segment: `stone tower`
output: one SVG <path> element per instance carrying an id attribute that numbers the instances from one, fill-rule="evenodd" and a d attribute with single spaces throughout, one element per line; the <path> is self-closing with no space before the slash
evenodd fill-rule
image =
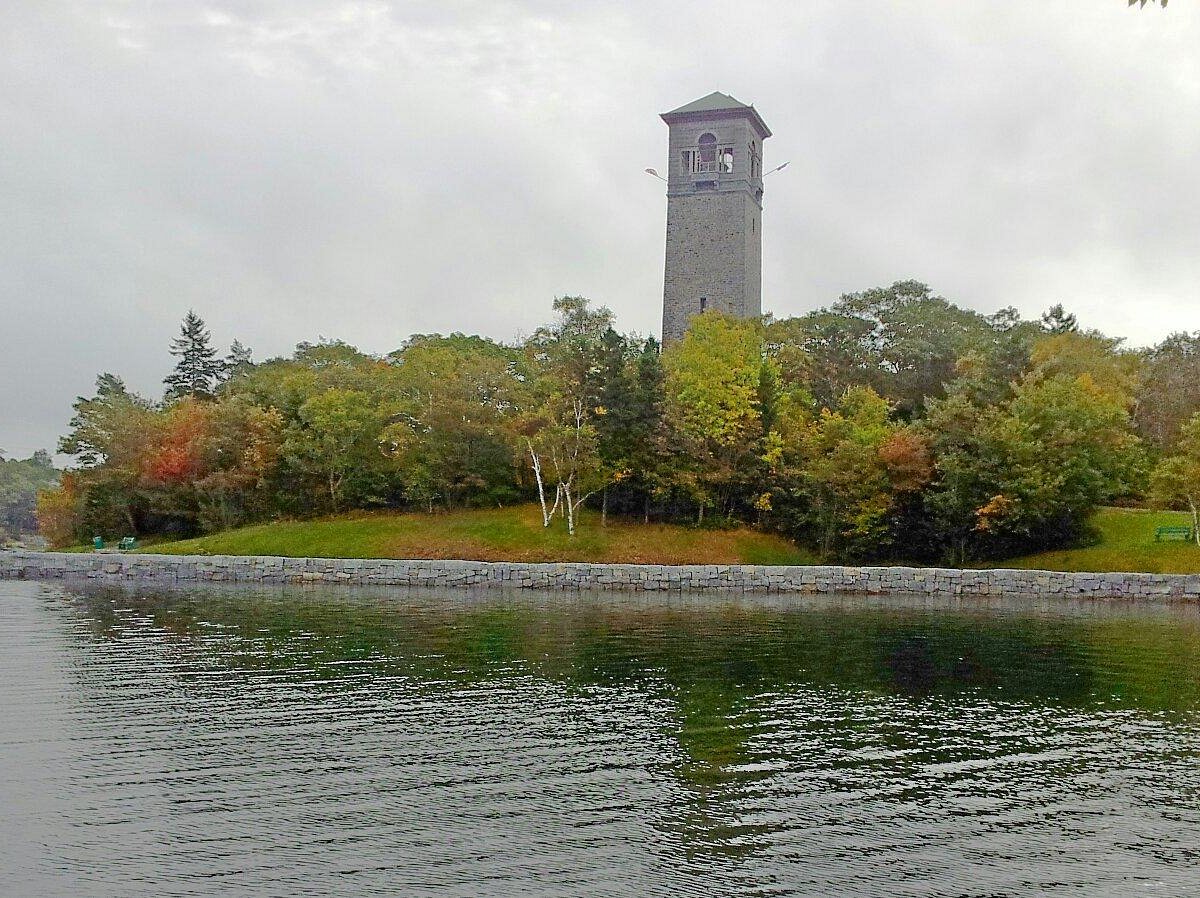
<path id="1" fill-rule="evenodd" d="M 772 134 L 756 109 L 725 94 L 717 92 L 660 116 L 669 127 L 666 248 L 662 337 L 665 345 L 682 337 L 692 316 L 710 308 L 744 319 L 761 315 L 761 280 L 762 142 Z"/>

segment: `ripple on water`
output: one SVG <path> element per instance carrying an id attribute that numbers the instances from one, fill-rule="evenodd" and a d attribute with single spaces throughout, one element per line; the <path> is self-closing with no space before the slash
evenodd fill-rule
<path id="1" fill-rule="evenodd" d="M 1187 895 L 1200 894 L 1200 630 L 1194 612 L 1085 609 L 1050 615 L 1019 608 L 858 607 L 852 602 L 715 607 L 592 597 L 558 600 L 418 594 L 84 591 L 32 584 L 0 583 L 0 894 L 25 896 L 344 895 L 834 896 Z"/>

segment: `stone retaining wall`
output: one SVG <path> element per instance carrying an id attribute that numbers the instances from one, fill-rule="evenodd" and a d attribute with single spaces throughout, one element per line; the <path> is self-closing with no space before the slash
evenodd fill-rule
<path id="1" fill-rule="evenodd" d="M 963 596 L 1047 596 L 1137 598 L 1200 602 L 1200 575 L 1160 575 L 1136 573 L 1076 573 L 998 569 L 978 570 L 895 567 L 709 565 L 680 566 L 570 563 L 521 563 L 438 560 L 345 559 L 92 553 L 84 554 L 0 550 L 0 579 L 43 579 L 84 578 L 96 581 L 148 581 L 174 583 L 342 584 L 356 586 L 491 587 L 554 590 L 622 590 L 627 591 L 714 590 L 747 593 L 933 594 Z"/>

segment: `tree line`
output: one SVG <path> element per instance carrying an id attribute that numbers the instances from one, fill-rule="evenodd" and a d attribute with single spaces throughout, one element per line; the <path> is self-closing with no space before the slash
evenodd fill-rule
<path id="1" fill-rule="evenodd" d="M 4 452 L 0 449 L 0 546 L 9 539 L 38 531 L 35 510 L 38 493 L 56 484 L 59 476 L 48 453 L 41 449 L 26 459 L 7 459 Z"/>
<path id="2" fill-rule="evenodd" d="M 94 396 L 79 399 L 59 450 L 77 462 L 37 503 L 42 532 L 59 545 L 84 540 L 94 533 L 187 536 L 264 520 L 376 508 L 439 510 L 538 501 L 546 526 L 579 527 L 579 510 L 714 527 L 738 521 L 781 532 L 832 559 L 900 559 L 959 563 L 1086 541 L 1088 517 L 1101 502 L 1152 500 L 1200 509 L 1200 334 L 1173 334 L 1152 349 L 1136 351 L 1080 323 L 1059 305 L 1032 322 L 1008 307 L 988 316 L 957 306 L 914 280 L 843 296 L 829 306 L 795 318 L 740 321 L 711 312 L 696 317 L 684 339 L 662 350 L 654 339 L 618 333 L 612 313 L 575 296 L 556 299 L 553 319 L 518 344 L 469 335 L 415 335 L 386 356 L 372 356 L 338 340 L 299 344 L 292 356 L 257 363 L 240 343 L 219 358 L 202 320 L 190 311 L 171 350 L 178 360 L 161 401 L 136 395 L 114 374 L 99 375 Z"/>

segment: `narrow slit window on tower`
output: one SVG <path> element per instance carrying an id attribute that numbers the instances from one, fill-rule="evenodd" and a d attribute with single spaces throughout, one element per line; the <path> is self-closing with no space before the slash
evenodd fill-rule
<path id="1" fill-rule="evenodd" d="M 694 171 L 706 172 L 716 170 L 717 155 L 716 138 L 712 133 L 706 133 L 701 135 L 698 141 L 698 150 L 696 156 L 697 166 Z"/>
<path id="2" fill-rule="evenodd" d="M 701 313 L 705 311 L 707 307 L 707 297 L 700 297 L 699 304 Z"/>

